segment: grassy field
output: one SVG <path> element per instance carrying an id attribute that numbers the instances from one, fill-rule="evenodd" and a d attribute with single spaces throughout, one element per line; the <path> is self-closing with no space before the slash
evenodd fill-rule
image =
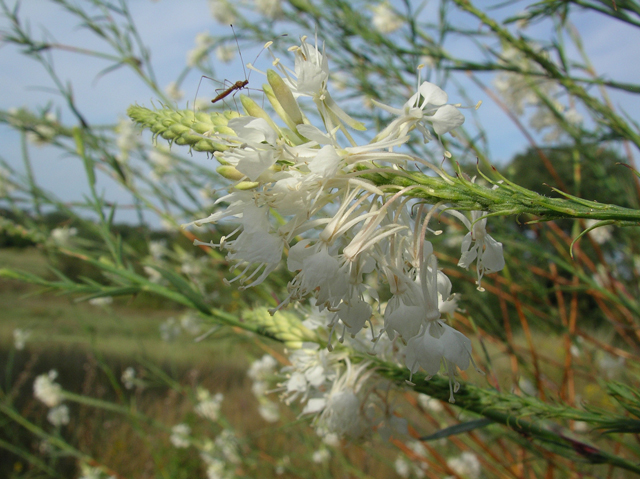
<path id="1" fill-rule="evenodd" d="M 207 477 L 196 449 L 175 449 L 169 441 L 170 428 L 180 422 L 190 424 L 194 436 L 214 439 L 222 426 L 204 421 L 194 413 L 196 386 L 205 387 L 213 393 L 223 392 L 222 416 L 226 428 L 232 428 L 240 439 L 239 447 L 246 460 L 237 472 L 240 477 L 370 477 L 374 478 L 395 477 L 394 461 L 401 449 L 415 460 L 415 454 L 404 445 L 376 442 L 363 444 L 344 443 L 332 449 L 329 463 L 312 463 L 310 453 L 320 448 L 320 441 L 305 419 L 297 420 L 295 409 L 280 406 L 281 420 L 271 425 L 258 415 L 258 401 L 251 392 L 251 381 L 245 376 L 249 363 L 271 348 L 280 353 L 279 345 L 260 342 L 249 333 L 233 334 L 223 328 L 199 343 L 187 332 L 171 341 L 162 340 L 159 326 L 170 318 L 179 318 L 184 312 L 170 304 L 159 305 L 150 298 L 121 299 L 107 305 L 93 305 L 49 293 L 37 294 L 38 288 L 3 279 L 0 283 L 0 303 L 3 309 L 0 322 L 0 377 L 4 399 L 10 398 L 15 410 L 43 431 L 53 430 L 46 420 L 47 407 L 33 398 L 33 378 L 54 368 L 59 372 L 58 381 L 66 391 L 122 407 L 119 413 L 79 402 L 71 405 L 70 424 L 56 432 L 75 448 L 105 466 L 119 478 L 180 478 Z M 503 345 L 484 341 L 493 368 L 486 377 L 469 369 L 462 379 L 485 387 L 488 383 L 509 391 L 533 382 L 533 372 L 525 364 L 515 376 L 511 369 L 511 360 Z M 429 434 L 465 418 L 460 411 L 444 403 L 436 413 L 416 405 L 415 393 L 398 393 L 397 403 L 417 435 Z M 78 460 L 68 453 L 51 456 L 41 453 L 47 442 L 36 439 L 23 428 L 7 423 L 0 430 L 0 440 L 46 458 L 58 477 L 78 477 Z M 442 463 L 464 451 L 483 449 L 488 441 L 510 434 L 499 426 L 437 442 L 430 451 L 431 462 Z M 533 331 L 533 340 L 537 345 L 543 380 L 549 396 L 557 394 L 557 385 L 563 383 L 558 363 L 565 353 L 562 339 Z M 610 407 L 601 387 L 593 381 L 594 350 L 585 349 L 581 357 L 575 359 L 576 402 L 587 401 L 593 405 Z M 46 259 L 35 249 L 6 250 L 0 250 L 0 267 L 20 268 L 37 274 L 47 271 Z M 20 478 L 57 477 L 42 474 L 19 455 L 0 448 L 0 477 Z M 123 371 L 134 366 L 145 387 L 124 390 L 119 379 Z M 24 351 L 14 349 L 13 332 L 17 327 L 31 332 Z M 527 357 L 526 337 L 518 336 L 513 344 Z M 625 380 L 625 368 L 609 369 L 610 377 Z M 482 351 L 478 337 L 474 337 L 474 351 Z M 483 457 L 483 465 L 491 471 L 491 460 Z M 150 419 L 141 420 L 138 412 Z M 504 447 L 494 442 L 491 447 Z"/>
<path id="2" fill-rule="evenodd" d="M 336 451 L 330 465 L 316 465 L 312 472 L 301 460 L 321 443 L 306 421 L 296 421 L 295 412 L 281 406 L 282 421 L 271 425 L 262 419 L 246 373 L 250 361 L 265 354 L 258 341 L 248 335 L 229 335 L 223 330 L 198 343 L 185 333 L 171 342 L 162 340 L 159 327 L 166 319 L 180 317 L 182 310 L 150 308 L 144 298 L 114 302 L 105 306 L 96 306 L 47 293 L 37 294 L 37 287 L 5 280 L 0 282 L 0 302 L 3 308 L 0 323 L 0 377 L 4 395 L 13 396 L 15 409 L 44 430 L 52 429 L 46 421 L 46 407 L 33 398 L 32 385 L 35 377 L 52 369 L 59 371 L 58 381 L 66 391 L 118 404 L 144 414 L 161 425 L 159 430 L 129 417 L 85 405 L 71 405 L 71 423 L 60 433 L 68 442 L 118 474 L 118 478 L 180 478 L 205 477 L 197 451 L 172 448 L 168 440 L 170 426 L 183 422 L 191 424 L 194 435 L 214 438 L 220 427 L 205 423 L 193 412 L 196 385 L 205 387 L 213 393 L 223 392 L 222 416 L 243 440 L 242 449 L 253 458 L 253 470 L 244 470 L 245 477 L 275 477 L 277 465 L 284 464 L 285 477 L 353 477 L 354 465 L 360 464 L 359 477 L 389 477 L 393 474 L 391 452 L 352 445 Z M 10 266 L 38 273 L 46 271 L 46 261 L 36 250 L 0 250 L 0 267 Z M 0 477 L 43 477 L 16 455 L 0 449 Z M 35 453 L 43 447 L 21 428 L 4 427 L 0 439 Z M 142 372 L 146 387 L 127 391 L 117 384 L 121 374 L 129 365 Z M 63 455 L 53 460 L 53 468 L 64 477 L 76 477 L 77 460 Z M 24 350 L 14 350 L 13 332 L 17 327 L 31 332 Z"/>

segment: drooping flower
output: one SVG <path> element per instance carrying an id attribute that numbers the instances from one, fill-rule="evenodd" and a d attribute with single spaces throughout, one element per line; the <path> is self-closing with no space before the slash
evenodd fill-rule
<path id="1" fill-rule="evenodd" d="M 447 104 L 448 96 L 440 87 L 428 82 L 423 82 L 419 87 L 417 92 L 399 109 L 388 106 L 375 101 L 375 105 L 398 117 L 376 136 L 375 140 L 405 137 L 414 128 L 421 132 L 425 143 L 434 138 L 426 125 L 430 124 L 436 135 L 442 135 L 462 125 L 465 119 L 455 106 Z"/>
<path id="2" fill-rule="evenodd" d="M 486 230 L 487 217 L 480 211 L 472 211 L 472 219 L 470 222 L 464 215 L 455 215 L 461 219 L 470 230 L 463 239 L 461 248 L 462 254 L 457 266 L 467 269 L 474 260 L 476 260 L 476 269 L 478 277 L 477 283 L 478 289 L 482 291 L 481 283 L 482 277 L 486 274 L 494 273 L 503 269 L 505 265 L 502 244 L 489 235 Z"/>

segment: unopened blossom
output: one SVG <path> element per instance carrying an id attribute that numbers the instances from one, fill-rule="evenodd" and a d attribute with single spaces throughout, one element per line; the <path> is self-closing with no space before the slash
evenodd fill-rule
<path id="1" fill-rule="evenodd" d="M 382 2 L 372 7 L 373 15 L 372 21 L 374 28 L 383 34 L 389 34 L 401 28 L 404 23 L 403 19 L 392 9 L 388 2 Z"/>
<path id="2" fill-rule="evenodd" d="M 69 411 L 68 407 L 64 404 L 59 405 L 54 407 L 49 410 L 47 416 L 47 420 L 53 425 L 57 427 L 68 424 L 70 419 L 69 416 Z"/>
<path id="3" fill-rule="evenodd" d="M 187 425 L 183 423 L 173 426 L 171 430 L 170 441 L 176 448 L 185 448 L 189 447 L 190 443 L 191 428 Z"/>
<path id="4" fill-rule="evenodd" d="M 42 374 L 37 377 L 34 382 L 34 396 L 50 408 L 57 406 L 62 402 L 62 389 L 60 385 L 54 382 L 58 374 L 56 370 L 52 370 L 46 374 Z"/>

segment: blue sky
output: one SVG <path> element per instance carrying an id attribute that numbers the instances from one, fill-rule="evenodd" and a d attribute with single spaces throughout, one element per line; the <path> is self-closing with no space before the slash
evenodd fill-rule
<path id="1" fill-rule="evenodd" d="M 139 0 L 130 3 L 132 14 L 144 41 L 150 48 L 159 84 L 165 86 L 183 70 L 187 52 L 194 47 L 194 37 L 201 32 L 208 31 L 215 36 L 228 27 L 217 24 L 212 17 L 206 0 L 192 0 L 183 2 Z M 73 81 L 76 102 L 92 124 L 112 124 L 124 116 L 128 106 L 134 103 L 149 105 L 153 99 L 145 85 L 126 69 L 119 69 L 97 79 L 97 74 L 108 64 L 104 61 L 86 56 L 62 52 L 54 52 L 55 68 L 64 80 Z M 578 14 L 573 19 L 596 71 L 622 82 L 636 82 L 640 75 L 640 34 L 614 20 L 605 20 L 592 14 Z M 52 85 L 48 76 L 37 63 L 22 55 L 11 45 L 0 49 L 0 110 L 24 106 L 34 110 L 52 99 L 51 93 L 41 90 Z M 62 157 L 50 148 L 30 145 L 29 149 L 38 181 L 65 201 L 80 199 L 86 188 L 82 169 L 76 160 Z M 21 16 L 29 21 L 31 29 L 37 39 L 46 30 L 59 42 L 107 52 L 107 47 L 90 34 L 77 27 L 77 23 L 55 5 L 43 0 L 23 2 Z M 469 87 L 470 97 L 485 100 L 478 114 L 489 135 L 491 162 L 500 164 L 527 147 L 526 140 L 501 111 L 477 89 Z M 22 170 L 19 136 L 4 125 L 0 125 L 1 156 L 18 170 Z M 611 100 L 616 107 L 623 107 L 633 119 L 640 120 L 638 98 L 612 91 Z M 221 66 L 216 73 L 219 79 L 239 80 L 245 77 L 238 61 L 233 64 Z M 181 86 L 186 95 L 180 106 L 194 98 L 199 77 L 195 70 Z M 103 180 L 100 185 L 109 198 L 128 203 L 131 199 L 115 185 Z M 203 80 L 199 95 L 212 98 L 218 85 Z M 549 25 L 537 25 L 526 32 L 532 36 L 545 37 L 550 29 Z M 262 45 L 257 45 L 254 50 L 242 48 L 245 61 L 252 61 Z M 470 28 L 477 27 L 477 22 L 461 14 L 458 21 Z M 431 1 L 422 15 L 434 15 L 439 4 Z M 62 108 L 62 121 L 72 121 L 72 115 Z M 467 47 L 463 44 L 448 46 L 453 51 Z M 524 8 L 525 2 L 512 7 L 511 12 Z M 0 20 L 0 28 L 6 28 L 6 20 Z M 485 75 L 483 79 L 488 85 L 492 77 Z M 123 215 L 120 220 L 134 219 Z M 450 95 L 451 102 L 460 100 Z"/>

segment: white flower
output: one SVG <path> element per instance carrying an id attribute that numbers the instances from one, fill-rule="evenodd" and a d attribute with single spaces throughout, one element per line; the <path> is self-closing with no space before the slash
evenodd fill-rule
<path id="1" fill-rule="evenodd" d="M 158 181 L 170 172 L 174 165 L 175 161 L 166 147 L 162 146 L 157 146 L 149 152 L 148 157 L 150 163 L 153 169 L 151 173 L 151 177 L 154 181 Z"/>
<path id="2" fill-rule="evenodd" d="M 255 0 L 256 7 L 259 12 L 266 17 L 273 20 L 280 18 L 282 15 L 282 4 L 281 0 Z"/>
<path id="3" fill-rule="evenodd" d="M 418 401 L 421 407 L 426 410 L 430 411 L 437 414 L 443 411 L 444 409 L 440 401 L 425 394 L 419 393 L 418 396 Z"/>
<path id="4" fill-rule="evenodd" d="M 178 85 L 175 81 L 171 81 L 165 88 L 165 93 L 173 100 L 177 101 L 181 100 L 184 96 L 184 91 L 179 89 Z"/>
<path id="5" fill-rule="evenodd" d="M 161 337 L 163 341 L 168 342 L 174 341 L 178 337 L 179 337 L 182 331 L 179 322 L 174 318 L 169 318 L 160 324 L 159 328 Z"/>
<path id="6" fill-rule="evenodd" d="M 258 410 L 261 417 L 266 421 L 270 423 L 277 422 L 280 418 L 279 408 L 277 403 L 264 399 L 260 403 Z"/>
<path id="7" fill-rule="evenodd" d="M 190 440 L 191 428 L 187 425 L 183 423 L 182 424 L 178 424 L 172 427 L 170 438 L 170 442 L 177 448 L 188 448 L 190 444 Z"/>
<path id="8" fill-rule="evenodd" d="M 149 253 L 155 261 L 160 261 L 167 253 L 167 247 L 166 240 L 159 240 L 157 241 L 150 241 L 148 247 Z"/>
<path id="9" fill-rule="evenodd" d="M 31 335 L 31 331 L 26 330 L 18 328 L 13 330 L 14 344 L 15 350 L 23 350 L 27 341 Z"/>
<path id="10" fill-rule="evenodd" d="M 403 456 L 398 456 L 394 463 L 394 467 L 398 475 L 403 478 L 408 478 L 411 472 L 410 465 L 409 461 Z"/>
<path id="11" fill-rule="evenodd" d="M 432 139 L 432 135 L 425 125 L 430 123 L 436 135 L 442 135 L 462 125 L 465 119 L 455 106 L 447 104 L 448 96 L 444 91 L 434 84 L 424 81 L 419 87 L 417 92 L 407 101 L 401 109 L 393 108 L 375 101 L 375 105 L 398 117 L 375 137 L 374 141 L 385 139 L 395 139 L 405 137 L 412 129 L 417 128 L 422 134 L 425 143 Z"/>
<path id="12" fill-rule="evenodd" d="M 502 244 L 491 237 L 486 231 L 487 218 L 482 211 L 472 211 L 472 220 L 470 221 L 462 215 L 455 215 L 462 220 L 470 231 L 463 239 L 461 250 L 462 254 L 458 266 L 467 269 L 474 260 L 476 260 L 476 269 L 478 277 L 477 283 L 479 288 L 482 292 L 481 281 L 484 274 L 493 273 L 502 270 L 505 265 Z"/>
<path id="13" fill-rule="evenodd" d="M 113 298 L 110 296 L 102 296 L 104 297 L 99 297 L 90 299 L 88 302 L 91 306 L 105 307 L 113 303 Z"/>
<path id="14" fill-rule="evenodd" d="M 71 238 L 77 235 L 78 230 L 74 227 L 62 226 L 64 227 L 54 228 L 51 232 L 51 238 L 56 245 L 62 247 L 69 246 Z"/>
<path id="15" fill-rule="evenodd" d="M 140 135 L 139 130 L 134 122 L 127 118 L 121 118 L 115 128 L 117 135 L 116 140 L 116 144 L 120 151 L 120 153 L 117 158 L 119 162 L 126 163 L 129 158 L 130 152 L 136 149 L 139 145 L 139 139 Z"/>
<path id="16" fill-rule="evenodd" d="M 136 374 L 135 369 L 132 367 L 127 367 L 123 373 L 122 372 L 121 380 L 123 383 L 126 389 L 132 389 L 135 384 Z"/>
<path id="17" fill-rule="evenodd" d="M 69 418 L 69 410 L 67 406 L 63 404 L 57 406 L 50 409 L 47 415 L 47 420 L 53 425 L 57 427 L 68 424 L 70 419 Z"/>
<path id="18" fill-rule="evenodd" d="M 212 421 L 217 421 L 219 417 L 221 405 L 223 398 L 223 393 L 217 393 L 212 396 L 208 390 L 204 388 L 198 388 L 197 393 L 198 403 L 195 408 L 195 412 L 200 416 L 208 419 Z"/>
<path id="19" fill-rule="evenodd" d="M 215 439 L 215 446 L 222 454 L 227 461 L 232 464 L 239 464 L 241 461 L 238 448 L 237 440 L 233 432 L 228 429 L 224 429 Z"/>
<path id="20" fill-rule="evenodd" d="M 597 228 L 592 229 L 588 234 L 595 242 L 599 244 L 603 244 L 607 242 L 612 238 L 612 234 L 613 228 L 611 225 L 605 225 Z M 601 221 L 592 219 L 585 222 L 587 228 L 593 227 Z"/>
<path id="21" fill-rule="evenodd" d="M 313 452 L 312 457 L 312 461 L 317 464 L 321 464 L 326 463 L 330 460 L 331 456 L 331 454 L 329 450 L 325 447 L 321 447 L 321 448 Z"/>
<path id="22" fill-rule="evenodd" d="M 433 252 L 433 247 L 430 242 L 424 241 L 418 281 L 390 266 L 387 267 L 387 276 L 394 296 L 390 299 L 385 309 L 384 319 L 385 317 L 384 330 L 390 339 L 394 339 L 396 332 L 407 341 L 418 334 L 422 327 L 433 321 L 440 319 L 441 315 L 440 307 L 444 305 L 447 311 L 451 308 L 449 303 L 442 300 L 450 298 L 451 284 L 445 274 L 438 270 L 437 258 Z"/>
<path id="23" fill-rule="evenodd" d="M 235 57 L 237 52 L 237 45 L 220 45 L 215 49 L 216 58 L 220 61 L 224 63 L 228 63 L 232 61 Z"/>
<path id="24" fill-rule="evenodd" d="M 374 28 L 383 34 L 389 34 L 401 28 L 404 23 L 403 19 L 398 15 L 395 12 L 391 7 L 388 2 L 384 2 L 372 7 L 374 15 L 372 21 Z"/>
<path id="25" fill-rule="evenodd" d="M 367 424 L 363 409 L 363 398 L 359 395 L 366 380 L 372 373 L 366 369 L 371 365 L 365 361 L 354 367 L 346 357 L 346 369 L 333 383 L 325 397 L 309 399 L 302 414 L 316 414 L 316 427 L 324 431 L 336 434 L 341 437 L 346 436 L 352 438 L 360 438 L 370 431 Z"/>
<path id="26" fill-rule="evenodd" d="M 62 389 L 60 385 L 54 382 L 58 374 L 56 370 L 52 370 L 48 373 L 37 376 L 34 382 L 34 396 L 50 408 L 57 406 L 62 402 Z"/>
<path id="27" fill-rule="evenodd" d="M 481 465 L 476 454 L 465 450 L 459 457 L 447 460 L 447 466 L 450 468 L 459 476 L 465 477 L 467 479 L 477 479 L 480 477 L 481 469 Z"/>
<path id="28" fill-rule="evenodd" d="M 187 58 L 186 63 L 188 67 L 195 67 L 204 59 L 207 52 L 215 40 L 207 31 L 196 34 L 195 43 L 196 47 L 187 53 Z M 210 1 L 211 8 L 213 9 L 213 3 L 223 3 Z"/>
<path id="29" fill-rule="evenodd" d="M 405 364 L 412 374 L 418 371 L 421 366 L 430 378 L 440 370 L 441 364 L 444 362 L 446 373 L 449 377 L 450 389 L 450 402 L 454 402 L 453 394 L 459 385 L 453 378 L 456 373 L 456 366 L 462 370 L 466 370 L 472 361 L 471 354 L 471 341 L 460 332 L 440 321 L 434 321 L 422 327 L 421 332 L 409 340 L 405 352 Z"/>
<path id="30" fill-rule="evenodd" d="M 183 330 L 184 330 L 192 336 L 196 336 L 202 332 L 203 325 L 202 321 L 195 313 L 191 312 L 186 312 L 180 319 L 180 324 Z"/>
<path id="31" fill-rule="evenodd" d="M 227 26 L 231 24 L 235 23 L 236 17 L 235 10 L 230 0 L 209 0 L 209 5 L 213 18 L 221 24 Z"/>

